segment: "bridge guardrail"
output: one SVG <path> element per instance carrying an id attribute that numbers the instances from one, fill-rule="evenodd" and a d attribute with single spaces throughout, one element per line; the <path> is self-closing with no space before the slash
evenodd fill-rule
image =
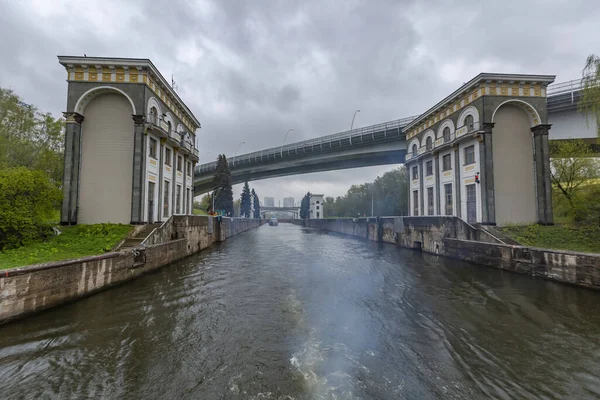
<path id="1" fill-rule="evenodd" d="M 567 93 L 571 93 L 582 90 L 584 86 L 582 79 L 577 79 L 569 81 L 552 84 L 547 87 L 547 96 L 549 97 Z"/>
<path id="2" fill-rule="evenodd" d="M 404 118 L 374 125 L 354 129 L 316 138 L 306 140 L 285 145 L 245 154 L 228 159 L 230 163 L 235 162 L 235 164 L 267 159 L 271 157 L 275 158 L 284 153 L 295 152 L 309 146 L 322 146 L 322 144 L 349 139 L 359 138 L 366 134 L 384 131 L 401 128 L 405 126 L 418 116 L 412 116 Z M 199 173 L 210 172 L 216 170 L 216 162 L 203 164 L 198 167 Z"/>

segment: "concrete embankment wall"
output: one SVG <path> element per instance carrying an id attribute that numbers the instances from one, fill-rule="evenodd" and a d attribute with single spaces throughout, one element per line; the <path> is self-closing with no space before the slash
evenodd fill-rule
<path id="1" fill-rule="evenodd" d="M 474 227 L 457 217 L 382 217 L 366 219 L 328 219 L 297 221 L 293 222 L 309 227 L 360 237 L 371 240 L 395 244 L 400 246 L 463 260 L 483 265 L 589 288 L 600 289 L 600 254 L 594 254 L 536 248 L 507 244 L 486 229 Z"/>
<path id="2" fill-rule="evenodd" d="M 140 251 L 113 252 L 97 256 L 5 270 L 0 270 L 0 323 L 38 311 L 77 299 L 126 281 L 186 257 L 234 235 L 264 224 L 264 220 L 225 218 L 220 221 L 215 218 L 203 216 L 175 216 L 153 231 Z"/>

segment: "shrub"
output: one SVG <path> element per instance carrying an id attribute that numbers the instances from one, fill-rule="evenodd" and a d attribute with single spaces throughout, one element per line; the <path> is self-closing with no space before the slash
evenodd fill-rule
<path id="1" fill-rule="evenodd" d="M 4 250 L 21 246 L 31 241 L 47 235 L 51 233 L 50 224 L 51 220 L 55 215 L 61 200 L 61 192 L 49 179 L 47 175 L 41 171 L 19 167 L 0 170 L 0 249 Z"/>

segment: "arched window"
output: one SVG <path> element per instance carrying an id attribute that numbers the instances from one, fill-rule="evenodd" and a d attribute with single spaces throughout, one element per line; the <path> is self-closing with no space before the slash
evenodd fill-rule
<path id="1" fill-rule="evenodd" d="M 472 115 L 467 115 L 465 118 L 465 125 L 466 125 L 469 132 L 473 130 L 474 128 L 474 120 Z"/>
<path id="2" fill-rule="evenodd" d="M 413 144 L 412 151 L 412 156 L 415 157 L 417 156 L 417 153 L 418 149 L 416 144 Z"/>
<path id="3" fill-rule="evenodd" d="M 475 125 L 475 124 L 473 121 L 473 116 L 469 114 L 465 118 L 465 125 L 467 126 L 467 130 L 470 132 L 474 129 Z"/>
<path id="4" fill-rule="evenodd" d="M 172 127 L 171 121 L 167 121 L 168 132 L 170 135 Z"/>
<path id="5" fill-rule="evenodd" d="M 428 151 L 432 150 L 433 146 L 433 141 L 431 136 L 428 136 L 426 140 L 426 150 Z"/>
<path id="6" fill-rule="evenodd" d="M 155 124 L 157 123 L 157 119 L 158 113 L 156 107 L 152 106 L 150 111 L 149 122 L 153 124 Z"/>
<path id="7" fill-rule="evenodd" d="M 443 130 L 443 133 L 444 143 L 446 143 L 450 141 L 450 129 L 449 127 L 445 127 Z"/>

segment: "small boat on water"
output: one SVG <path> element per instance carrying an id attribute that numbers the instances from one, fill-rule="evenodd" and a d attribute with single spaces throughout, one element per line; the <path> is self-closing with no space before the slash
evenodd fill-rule
<path id="1" fill-rule="evenodd" d="M 278 219 L 274 217 L 272 217 L 269 221 L 269 225 L 272 226 L 277 226 L 278 224 Z"/>

